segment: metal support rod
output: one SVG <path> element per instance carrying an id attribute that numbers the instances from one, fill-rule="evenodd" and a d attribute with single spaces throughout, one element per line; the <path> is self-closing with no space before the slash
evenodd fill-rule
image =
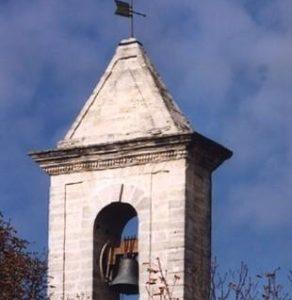
<path id="1" fill-rule="evenodd" d="M 135 37 L 134 36 L 134 15 L 135 14 L 131 13 L 131 38 Z M 131 9 L 132 13 L 134 10 L 133 5 L 133 3 L 134 5 L 133 0 L 131 0 Z"/>
<path id="2" fill-rule="evenodd" d="M 146 14 L 140 13 L 141 12 L 132 11 L 132 13 L 143 17 L 146 17 Z"/>

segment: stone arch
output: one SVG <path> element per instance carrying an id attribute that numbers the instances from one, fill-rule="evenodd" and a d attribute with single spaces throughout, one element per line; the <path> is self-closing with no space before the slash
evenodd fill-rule
<path id="1" fill-rule="evenodd" d="M 94 208 L 92 212 L 93 216 L 92 217 L 95 221 L 96 213 L 100 211 L 109 204 L 119 202 L 123 203 L 127 203 L 133 206 L 138 213 L 149 201 L 149 197 L 147 195 L 147 190 L 133 185 L 126 185 L 121 183 L 119 184 L 109 185 L 109 186 L 98 189 L 93 192 L 91 196 L 91 201 L 95 203 Z"/>
<path id="2" fill-rule="evenodd" d="M 138 216 L 139 260 L 140 270 L 139 274 L 141 275 L 140 280 L 145 277 L 142 271 L 142 263 L 146 260 L 144 250 L 148 248 L 142 245 L 143 244 L 148 243 L 148 232 L 145 231 L 145 226 L 148 226 L 147 221 L 149 218 L 149 209 L 150 198 L 147 194 L 147 190 L 140 187 L 139 188 L 134 185 L 124 185 L 120 183 L 104 187 L 101 189 L 97 189 L 92 193 L 90 198 L 93 205 L 91 207 L 91 212 L 93 243 L 93 299 L 114 300 L 119 299 L 117 294 L 112 293 L 105 284 L 101 282 L 101 279 L 96 264 L 96 257 L 98 257 L 102 246 L 109 240 L 118 243 L 123 228 L 130 219 L 135 216 Z M 116 210 L 113 208 L 119 206 L 128 207 L 129 211 L 127 213 L 127 209 L 121 213 L 123 216 L 116 226 L 117 230 L 116 231 L 112 225 L 111 237 L 110 237 L 99 232 L 100 237 L 98 245 L 94 242 L 94 238 L 97 234 L 96 229 L 99 217 L 101 216 L 111 208 L 113 209 L 112 214 Z M 114 218 L 108 219 L 111 226 Z M 108 228 L 102 228 L 105 230 Z"/>

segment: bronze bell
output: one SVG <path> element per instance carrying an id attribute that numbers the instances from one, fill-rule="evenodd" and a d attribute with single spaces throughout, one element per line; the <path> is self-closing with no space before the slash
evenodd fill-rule
<path id="1" fill-rule="evenodd" d="M 124 257 L 120 259 L 118 271 L 117 275 L 111 283 L 109 284 L 111 289 L 119 293 L 129 295 L 138 294 L 139 292 L 138 279 L 138 263 L 136 259 L 134 258 L 128 258 Z"/>

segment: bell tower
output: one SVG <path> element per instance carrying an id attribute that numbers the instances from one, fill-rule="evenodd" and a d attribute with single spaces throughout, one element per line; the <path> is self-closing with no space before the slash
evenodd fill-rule
<path id="1" fill-rule="evenodd" d="M 158 257 L 164 270 L 171 274 L 177 274 L 180 278 L 173 295 L 181 300 L 208 300 L 211 250 L 211 176 L 213 171 L 225 160 L 231 157 L 232 153 L 227 149 L 194 131 L 171 97 L 140 42 L 132 38 L 121 41 L 110 63 L 93 92 L 63 140 L 59 142 L 56 149 L 31 153 L 32 157 L 50 177 L 49 232 L 49 270 L 51 299 L 58 300 L 76 299 L 83 295 L 84 299 L 117 300 L 121 293 L 139 293 L 139 299 L 144 300 L 149 299 L 145 286 L 149 275 L 143 263 L 153 263 Z M 120 237 L 126 223 L 134 217 L 138 218 L 138 235 L 124 240 Z"/>

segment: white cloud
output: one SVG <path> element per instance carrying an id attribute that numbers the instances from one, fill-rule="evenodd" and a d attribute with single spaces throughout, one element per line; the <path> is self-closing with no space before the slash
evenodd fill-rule
<path id="1" fill-rule="evenodd" d="M 291 157 L 292 141 L 292 76 L 291 54 L 292 50 L 291 1 L 275 1 L 263 2 L 256 8 L 250 1 L 250 7 L 244 6 L 245 1 L 230 1 L 226 0 L 214 1 L 209 0 L 201 2 L 185 1 L 182 5 L 191 5 L 192 20 L 187 12 L 181 22 L 187 22 L 189 28 L 194 28 L 187 38 L 172 38 L 171 30 L 159 37 L 158 50 L 153 53 L 158 57 L 160 52 L 165 54 L 159 62 L 166 78 L 171 83 L 169 87 L 176 85 L 175 94 L 183 106 L 193 107 L 195 112 L 191 115 L 195 127 L 228 144 L 235 152 L 231 165 L 234 175 L 237 179 L 235 184 L 231 178 L 226 179 L 226 191 L 230 190 L 228 200 L 222 204 L 228 207 L 232 202 L 228 217 L 240 224 L 251 222 L 255 227 L 280 228 L 291 225 L 290 216 L 292 212 L 291 199 L 292 189 L 289 183 L 292 179 Z M 176 4 L 177 14 L 182 12 Z M 172 70 L 173 74 L 168 75 L 166 70 Z M 170 1 L 172 7 L 176 1 Z M 178 23 L 179 28 L 185 27 Z M 176 34 L 179 30 L 173 29 Z"/>
<path id="2" fill-rule="evenodd" d="M 290 202 L 292 173 L 292 100 L 292 65 L 291 61 L 292 45 L 291 0 L 274 0 L 252 11 L 242 4 L 248 1 L 222 0 L 192 1 L 194 0 L 137 1 L 137 6 L 148 14 L 148 19 L 137 19 L 137 31 L 156 64 L 181 106 L 191 108 L 192 112 L 187 112 L 193 121 L 195 128 L 229 145 L 235 152 L 230 168 L 237 179 L 235 185 L 230 178 L 226 178 L 226 189 L 230 196 L 222 205 L 232 204 L 228 214 L 239 224 L 251 221 L 258 227 L 269 226 L 280 227 L 287 224 L 291 206 Z M 0 135 L 7 145 L 6 149 L 2 149 L 2 157 L 7 157 L 13 148 L 18 154 L 29 146 L 34 147 L 40 145 L 50 146 L 59 139 L 81 106 L 112 54 L 114 45 L 128 30 L 127 20 L 116 18 L 113 14 L 113 2 L 88 0 L 85 4 L 78 1 L 53 1 L 24 1 L 9 1 L 0 14 L 0 119 L 5 129 Z"/>

